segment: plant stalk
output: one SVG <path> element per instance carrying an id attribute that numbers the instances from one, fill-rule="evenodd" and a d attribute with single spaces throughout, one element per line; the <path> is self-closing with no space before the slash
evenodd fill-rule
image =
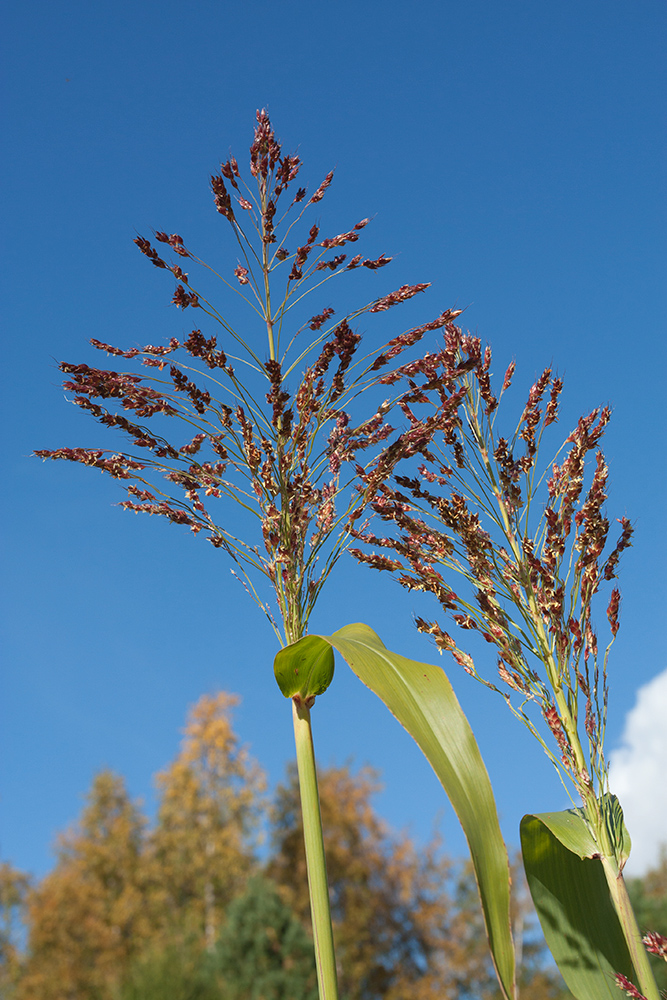
<path id="1" fill-rule="evenodd" d="M 338 1000 L 338 988 L 322 826 L 310 715 L 310 710 L 298 696 L 292 702 L 297 763 L 304 831 L 304 836 L 319 993 L 320 1000 Z"/>
<path id="2" fill-rule="evenodd" d="M 626 941 L 637 977 L 640 991 L 649 1000 L 661 1000 L 659 991 L 650 964 L 648 954 L 644 946 L 622 873 L 618 872 L 612 860 L 603 856 L 602 861 L 613 904 L 616 910 Z"/>

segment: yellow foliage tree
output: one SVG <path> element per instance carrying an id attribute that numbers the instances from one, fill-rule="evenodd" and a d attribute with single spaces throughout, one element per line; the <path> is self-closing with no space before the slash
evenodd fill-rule
<path id="1" fill-rule="evenodd" d="M 12 996 L 21 972 L 21 962 L 19 949 L 15 941 L 16 924 L 22 911 L 29 886 L 29 877 L 6 862 L 1 862 L 0 867 L 0 996 L 5 1000 Z"/>
<path id="2" fill-rule="evenodd" d="M 189 714 L 180 752 L 171 765 L 157 776 L 161 798 L 156 825 L 149 840 L 147 863 L 150 874 L 149 906 L 154 924 L 168 938 L 190 936 L 212 949 L 228 903 L 242 890 L 254 864 L 253 837 L 261 806 L 261 794 L 265 784 L 262 772 L 239 742 L 231 724 L 231 710 L 239 702 L 237 697 L 222 692 L 202 697 Z"/>
<path id="3" fill-rule="evenodd" d="M 28 895 L 27 910 L 29 931 L 28 956 L 17 994 L 23 1000 L 78 1000 L 109 997 L 131 958 L 149 936 L 150 930 L 144 907 L 142 860 L 144 821 L 137 807 L 129 799 L 122 779 L 108 770 L 96 775 L 79 827 L 60 838 L 57 865 Z"/>
<path id="4" fill-rule="evenodd" d="M 111 1000 L 122 984 L 135 958 L 186 941 L 196 951 L 214 943 L 228 903 L 242 890 L 254 863 L 252 835 L 258 815 L 263 776 L 239 742 L 231 724 L 231 711 L 238 699 L 223 693 L 201 698 L 188 717 L 182 748 L 173 763 L 158 776 L 160 801 L 155 828 L 148 833 L 146 820 L 129 798 L 122 780 L 107 770 L 96 776 L 78 827 L 60 839 L 56 867 L 29 893 L 27 898 L 28 948 L 16 1000 Z"/>

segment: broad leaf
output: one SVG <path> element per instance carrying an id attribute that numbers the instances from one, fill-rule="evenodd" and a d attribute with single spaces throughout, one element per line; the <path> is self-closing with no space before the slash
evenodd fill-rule
<path id="1" fill-rule="evenodd" d="M 569 989 L 578 1000 L 619 1000 L 619 990 L 614 981 L 614 973 L 622 973 L 632 980 L 634 976 L 632 962 L 619 921 L 612 903 L 601 860 L 589 856 L 596 851 L 591 834 L 578 809 L 565 812 L 525 816 L 521 823 L 521 840 L 524 865 L 529 886 L 546 941 Z"/>
<path id="2" fill-rule="evenodd" d="M 570 851 L 582 858 L 595 858 L 600 856 L 600 849 L 585 818 L 585 814 L 583 808 L 575 808 L 570 810 L 539 814 L 538 818 L 546 825 L 554 836 Z M 625 826 L 621 805 L 615 795 L 605 794 L 599 801 L 601 811 L 611 844 L 617 845 L 619 872 L 629 857 L 631 845 L 629 834 Z"/>
<path id="3" fill-rule="evenodd" d="M 537 817 L 567 850 L 575 854 L 581 859 L 599 857 L 599 848 L 584 817 L 583 810 L 576 808 L 570 810 L 538 814 Z"/>
<path id="4" fill-rule="evenodd" d="M 324 693 L 331 682 L 334 672 L 334 654 L 330 644 L 321 637 L 314 635 L 308 635 L 278 651 L 274 661 L 274 672 L 279 687 L 285 697 L 292 697 L 297 694 L 304 700 Z"/>
<path id="5" fill-rule="evenodd" d="M 376 693 L 420 746 L 442 784 L 458 816 L 469 844 L 484 914 L 493 961 L 505 996 L 514 998 L 514 955 L 509 916 L 510 889 L 508 857 L 500 830 L 494 798 L 489 778 L 474 736 L 447 677 L 441 668 L 413 661 L 389 651 L 372 629 L 363 624 L 352 624 L 326 638 L 344 658 L 363 683 Z"/>

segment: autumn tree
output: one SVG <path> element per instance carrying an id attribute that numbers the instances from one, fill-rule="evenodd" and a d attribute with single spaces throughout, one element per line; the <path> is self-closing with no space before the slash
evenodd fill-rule
<path id="1" fill-rule="evenodd" d="M 376 773 L 367 767 L 353 775 L 348 767 L 323 769 L 320 773 L 320 795 L 339 970 L 341 994 L 351 1000 L 369 1000 L 381 997 L 395 1000 L 406 995 L 417 1000 L 438 996 L 443 1000 L 456 994 L 450 991 L 451 981 L 439 960 L 446 945 L 452 904 L 446 888 L 451 866 L 440 855 L 435 841 L 418 852 L 407 835 L 391 836 L 371 805 L 371 797 L 378 788 Z M 269 869 L 292 908 L 307 924 L 309 907 L 297 780 L 292 770 L 286 783 L 278 789 L 274 817 L 274 856 Z"/>
<path id="2" fill-rule="evenodd" d="M 150 880 L 149 906 L 156 930 L 167 939 L 195 937 L 210 950 L 214 946 L 227 906 L 243 889 L 247 878 L 254 866 L 253 835 L 258 818 L 264 779 L 260 770 L 240 744 L 231 724 L 231 711 L 238 701 L 236 697 L 221 692 L 202 697 L 189 714 L 180 751 L 176 759 L 157 777 L 160 799 L 156 825 L 150 837 L 147 862 Z"/>
<path id="3" fill-rule="evenodd" d="M 150 832 L 137 806 L 130 801 L 121 778 L 107 771 L 96 776 L 79 826 L 59 840 L 57 865 L 27 897 L 28 953 L 17 996 L 22 1000 L 106 1000 L 126 982 L 130 970 L 145 954 L 189 948 L 199 959 L 206 945 L 212 949 L 228 903 L 241 892 L 254 863 L 252 836 L 263 778 L 232 730 L 231 710 L 238 699 L 222 693 L 203 697 L 189 714 L 182 749 L 172 764 L 158 776 L 160 801 L 155 828 Z"/>
<path id="4" fill-rule="evenodd" d="M 123 780 L 108 770 L 96 775 L 79 827 L 60 838 L 56 867 L 28 894 L 27 913 L 29 933 L 27 962 L 18 991 L 21 1000 L 107 1000 L 132 956 L 151 933 L 144 905 L 142 861 L 145 822 L 136 805 L 130 801 Z"/>
<path id="5" fill-rule="evenodd" d="M 262 774 L 239 743 L 230 719 L 236 698 L 222 694 L 203 697 L 190 712 L 180 753 L 159 776 L 160 801 L 153 830 L 130 799 L 120 778 L 106 771 L 96 777 L 79 825 L 60 840 L 56 868 L 27 894 L 28 952 L 24 959 L 8 947 L 10 923 L 27 882 L 7 866 L 0 868 L 0 900 L 5 916 L 5 966 L 18 981 L 15 1000 L 211 1000 L 254 1000 L 259 982 L 264 1000 L 310 1000 L 312 964 L 309 905 L 297 782 L 293 772 L 278 790 L 273 815 L 273 848 L 265 872 L 279 888 L 280 900 L 265 878 L 248 880 L 260 867 L 254 855 L 254 832 L 261 806 Z M 445 859 L 436 840 L 418 850 L 407 835 L 391 834 L 373 809 L 372 797 L 378 786 L 376 773 L 366 768 L 355 774 L 343 766 L 320 771 L 322 806 L 343 995 L 350 1000 L 465 1000 L 496 1000 L 497 988 L 486 946 L 481 912 L 472 872 Z M 521 988 L 533 1000 L 561 1000 L 562 990 L 554 976 L 540 965 L 542 944 L 532 934 L 526 900 L 515 895 L 515 935 L 522 945 Z M 653 882 L 647 882 L 647 895 L 653 900 Z"/>
<path id="6" fill-rule="evenodd" d="M 19 871 L 7 862 L 1 862 L 0 867 L 0 997 L 6 1000 L 12 997 L 21 972 L 20 950 L 16 940 L 17 925 L 19 924 L 29 886 L 29 879 L 27 875 Z"/>
<path id="7" fill-rule="evenodd" d="M 319 776 L 323 826 L 325 834 L 341 994 L 350 1000 L 468 1000 L 497 1000 L 499 992 L 486 941 L 482 912 L 471 865 L 454 863 L 443 855 L 438 838 L 418 849 L 407 835 L 391 833 L 372 807 L 372 797 L 379 787 L 376 771 L 365 767 L 355 774 L 347 767 L 321 769 Z M 267 868 L 280 887 L 283 897 L 307 925 L 309 912 L 297 779 L 292 771 L 277 791 L 273 819 L 273 855 Z M 524 995 L 534 1000 L 566 1000 L 569 996 L 558 973 L 543 963 L 546 949 L 526 890 L 521 892 L 522 872 L 515 865 L 513 911 L 515 930 L 521 941 L 519 980 Z"/>

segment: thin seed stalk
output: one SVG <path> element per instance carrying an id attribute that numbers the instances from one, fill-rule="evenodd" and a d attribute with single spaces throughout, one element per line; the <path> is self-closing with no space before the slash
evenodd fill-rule
<path id="1" fill-rule="evenodd" d="M 298 775 L 299 781 L 310 901 L 320 1000 L 338 1000 L 338 989 L 328 885 L 314 751 L 309 708 L 299 698 L 293 698 L 292 704 Z"/>
<path id="2" fill-rule="evenodd" d="M 270 270 L 268 249 L 269 245 L 265 239 L 266 229 L 264 219 L 267 206 L 265 188 L 263 187 L 261 193 L 261 215 L 262 221 L 261 225 L 262 245 L 262 266 L 264 286 L 265 302 L 265 316 L 267 328 L 269 351 L 269 356 L 271 360 L 275 360 L 276 356 L 276 346 L 274 341 L 273 326 L 273 319 L 271 309 L 270 282 L 269 274 Z"/>
<path id="3" fill-rule="evenodd" d="M 644 946 L 622 873 L 617 871 L 615 863 L 606 857 L 602 857 L 602 862 L 611 897 L 621 925 L 638 981 L 638 985 L 641 992 L 648 1000 L 662 1000 L 650 965 L 648 954 Z"/>
<path id="4" fill-rule="evenodd" d="M 594 791 L 584 787 L 581 781 L 577 781 L 585 805 L 593 835 L 601 851 L 601 859 L 612 902 L 625 938 L 641 991 L 648 1000 L 660 1000 L 660 996 L 627 890 L 626 884 L 618 865 L 615 851 L 604 826 L 598 801 Z M 579 738 L 578 729 L 567 702 L 552 655 L 546 655 L 549 648 L 547 635 L 533 593 L 528 589 L 526 593 L 528 603 L 545 651 L 544 663 L 550 678 L 557 708 L 580 775 L 586 772 L 586 760 Z M 473 429 L 477 437 L 483 462 L 499 506 L 507 539 L 517 560 L 521 560 L 521 552 L 513 533 L 508 513 L 494 475 L 475 411 L 471 413 Z"/>
<path id="5" fill-rule="evenodd" d="M 660 1000 L 660 996 L 646 950 L 644 946 L 622 872 L 619 869 L 619 864 L 614 844 L 612 843 L 600 812 L 600 805 L 593 790 L 589 789 L 587 795 L 580 784 L 580 791 L 584 800 L 592 832 L 601 852 L 601 861 L 609 889 L 611 900 L 619 920 L 641 991 L 648 1000 Z M 565 730 L 577 762 L 584 759 L 583 750 L 578 737 L 578 733 L 561 691 L 557 702 Z"/>

